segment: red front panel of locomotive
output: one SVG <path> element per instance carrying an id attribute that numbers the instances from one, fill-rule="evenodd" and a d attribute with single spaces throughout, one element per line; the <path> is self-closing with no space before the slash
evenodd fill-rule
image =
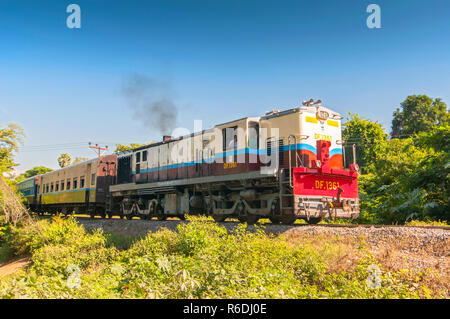
<path id="1" fill-rule="evenodd" d="M 342 198 L 358 198 L 358 192 L 357 173 L 341 170 L 331 170 L 325 173 L 317 169 L 294 168 L 293 184 L 294 188 L 294 194 L 301 196 L 318 196 L 337 197 L 339 187 L 344 191 L 340 194 Z"/>

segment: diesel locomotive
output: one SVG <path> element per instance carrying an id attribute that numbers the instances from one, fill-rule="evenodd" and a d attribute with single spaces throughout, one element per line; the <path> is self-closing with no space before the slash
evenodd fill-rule
<path id="1" fill-rule="evenodd" d="M 246 117 L 180 137 L 165 136 L 162 141 L 134 149 L 129 152 L 109 155 L 35 177 L 34 182 L 35 194 L 27 196 L 37 212 L 73 211 L 109 217 L 116 215 L 130 219 L 137 216 L 143 219 L 175 217 L 182 219 L 188 214 L 204 214 L 212 216 L 216 221 L 223 221 L 227 218 L 236 218 L 243 222 L 254 223 L 261 218 L 268 218 L 274 223 L 292 224 L 296 219 L 303 219 L 312 224 L 319 222 L 322 218 L 356 218 L 359 214 L 358 187 L 357 183 L 358 167 L 355 161 L 346 168 L 342 138 L 341 115 L 310 100 L 302 106 L 282 111 L 273 110 L 260 117 Z"/>

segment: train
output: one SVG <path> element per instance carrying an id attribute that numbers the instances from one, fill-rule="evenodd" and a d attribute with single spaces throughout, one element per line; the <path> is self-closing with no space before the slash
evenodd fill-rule
<path id="1" fill-rule="evenodd" d="M 254 224 L 261 218 L 268 218 L 273 223 L 292 224 L 298 219 L 303 219 L 310 224 L 315 224 L 324 218 L 356 219 L 359 215 L 358 182 L 359 167 L 355 160 L 347 166 L 343 149 L 342 115 L 310 99 L 301 106 L 281 111 L 272 110 L 259 117 L 247 117 L 216 125 L 212 128 L 203 130 L 177 137 L 166 136 L 159 142 L 136 148 L 131 151 L 106 155 L 24 180 L 17 184 L 31 210 L 39 214 L 50 213 L 84 213 L 90 216 L 151 219 L 165 220 L 169 217 L 185 218 L 188 214 L 201 214 L 211 216 L 218 222 L 235 217 L 241 222 Z"/>

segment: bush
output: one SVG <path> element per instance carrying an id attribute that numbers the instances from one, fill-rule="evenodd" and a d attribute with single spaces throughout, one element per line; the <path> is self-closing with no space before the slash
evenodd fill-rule
<path id="1" fill-rule="evenodd" d="M 253 232 L 248 232 L 245 225 L 240 225 L 231 232 L 205 218 L 191 218 L 189 223 L 179 225 L 176 232 L 165 229 L 152 233 L 132 243 L 128 250 L 118 250 L 100 230 L 88 233 L 71 218 L 65 220 L 57 218 L 50 222 L 42 222 L 38 225 L 48 241 L 42 240 L 32 226 L 14 230 L 14 241 L 17 248 L 32 253 L 32 267 L 0 282 L 0 297 L 7 298 L 27 297 L 32 298 L 409 298 L 422 296 L 420 288 L 413 286 L 418 282 L 404 274 L 385 272 L 367 253 L 354 270 L 331 271 L 328 267 L 325 250 L 334 248 L 325 247 L 322 252 L 307 244 L 292 246 L 284 238 L 267 235 L 262 227 Z M 368 279 L 376 267 L 375 286 L 381 277 L 379 287 L 371 287 Z"/>

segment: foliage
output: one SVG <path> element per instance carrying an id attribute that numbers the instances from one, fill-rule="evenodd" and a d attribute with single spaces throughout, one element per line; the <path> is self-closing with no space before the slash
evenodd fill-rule
<path id="1" fill-rule="evenodd" d="M 379 124 L 350 113 L 349 117 L 344 125 L 343 138 L 348 144 L 356 144 L 357 158 L 362 173 L 359 177 L 359 187 L 361 215 L 356 222 L 369 223 L 404 223 L 411 220 L 437 219 L 448 221 L 450 217 L 449 188 L 450 166 L 450 124 L 446 104 L 440 99 L 433 100 L 425 95 L 413 95 L 406 98 L 402 105 L 402 110 L 397 109 L 392 122 L 393 132 L 393 138 L 389 140 Z M 347 147 L 346 152 L 347 162 L 352 158 L 351 147 Z"/>
<path id="2" fill-rule="evenodd" d="M 65 153 L 62 153 L 58 158 L 58 163 L 61 168 L 63 168 L 71 165 L 72 160 L 69 154 Z"/>
<path id="3" fill-rule="evenodd" d="M 381 269 L 373 257 L 367 254 L 359 262 L 356 268 L 339 271 L 331 270 L 326 259 L 334 248 L 328 245 L 318 250 L 308 243 L 294 246 L 281 237 L 271 237 L 261 229 L 251 233 L 242 224 L 229 233 L 224 227 L 201 218 L 191 218 L 190 223 L 178 225 L 177 232 L 162 229 L 134 242 L 129 249 L 120 251 L 107 243 L 107 236 L 99 231 L 88 233 L 71 218 L 64 220 L 57 218 L 51 222 L 41 221 L 39 226 L 49 243 L 41 238 L 32 226 L 14 229 L 11 240 L 15 250 L 31 252 L 32 265 L 26 270 L 0 281 L 0 297 L 5 298 L 404 298 L 433 297 L 423 293 L 427 288 L 419 277 Z M 375 286 L 370 282 L 370 278 L 374 279 Z"/>
<path id="4" fill-rule="evenodd" d="M 0 174 L 10 171 L 13 167 L 17 165 L 13 160 L 13 153 L 18 151 L 18 147 L 22 142 L 25 134 L 22 128 L 16 124 L 11 123 L 4 126 L 0 126 Z"/>
<path id="5" fill-rule="evenodd" d="M 374 162 L 369 165 L 367 174 L 360 176 L 359 181 L 361 209 L 363 212 L 359 221 L 386 223 L 402 223 L 414 219 L 420 220 L 435 219 L 450 221 L 450 194 L 449 190 L 450 172 L 450 154 L 449 149 L 450 129 L 449 125 L 441 125 L 428 132 L 422 132 L 413 138 L 393 139 L 375 146 L 377 156 Z"/>
<path id="6" fill-rule="evenodd" d="M 76 157 L 71 164 L 72 165 L 73 165 L 84 162 L 90 159 L 86 157 Z"/>
<path id="7" fill-rule="evenodd" d="M 28 170 L 24 173 L 20 174 L 15 180 L 15 182 L 19 182 L 28 178 L 34 176 L 47 173 L 52 171 L 52 169 L 42 166 L 38 166 Z"/>
<path id="8" fill-rule="evenodd" d="M 393 115 L 392 126 L 392 137 L 405 137 L 422 132 L 428 132 L 435 128 L 434 127 L 439 125 L 450 124 L 450 118 L 447 110 L 447 106 L 440 98 L 433 99 L 425 95 L 412 95 L 407 97 L 405 101 L 401 103 L 401 109 L 397 108 Z"/>
<path id="9" fill-rule="evenodd" d="M 347 163 L 353 162 L 353 156 L 352 145 L 356 144 L 356 156 L 357 162 L 363 171 L 365 171 L 367 166 L 374 161 L 377 155 L 374 146 L 384 142 L 387 140 L 387 135 L 380 124 L 361 117 L 357 114 L 350 113 L 344 125 L 342 135 L 346 145 L 345 150 L 345 158 L 347 159 Z"/>
<path id="10" fill-rule="evenodd" d="M 130 151 L 137 148 L 148 145 L 152 144 L 154 142 L 150 142 L 148 143 L 140 144 L 136 143 L 132 143 L 128 145 L 118 144 L 116 144 L 116 147 L 115 152 L 125 152 Z"/>
<path id="11" fill-rule="evenodd" d="M 410 226 L 441 226 L 448 227 L 450 226 L 447 222 L 438 220 L 433 220 L 429 218 L 425 218 L 425 219 L 421 221 L 417 220 L 412 220 L 406 223 L 405 224 L 405 225 Z"/>

